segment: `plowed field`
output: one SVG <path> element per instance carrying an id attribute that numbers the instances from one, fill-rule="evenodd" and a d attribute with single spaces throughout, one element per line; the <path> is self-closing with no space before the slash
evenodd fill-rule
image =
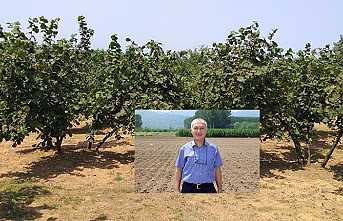
<path id="1" fill-rule="evenodd" d="M 175 192 L 175 163 L 178 151 L 181 146 L 191 140 L 191 138 L 176 137 L 168 136 L 137 136 L 135 139 L 136 152 L 135 153 L 135 183 L 136 191 L 141 192 Z M 223 174 L 223 192 L 255 192 L 259 190 L 260 165 L 259 138 L 208 138 L 209 142 L 216 144 L 219 148 L 223 162 L 222 172 Z"/>

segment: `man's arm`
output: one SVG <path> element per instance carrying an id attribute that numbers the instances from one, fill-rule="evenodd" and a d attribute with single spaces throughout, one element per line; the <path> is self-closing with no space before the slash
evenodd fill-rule
<path id="1" fill-rule="evenodd" d="M 222 176 L 221 167 L 217 167 L 215 170 L 215 179 L 217 187 L 218 194 L 219 193 L 223 192 L 222 191 Z"/>
<path id="2" fill-rule="evenodd" d="M 179 192 L 180 192 L 180 187 L 182 176 L 182 171 L 185 164 L 184 153 L 184 148 L 182 147 L 179 151 L 179 153 L 177 157 L 175 165 L 176 167 L 175 177 L 176 177 L 175 183 L 176 185 L 176 191 Z"/>
<path id="3" fill-rule="evenodd" d="M 176 170 L 176 191 L 179 192 L 180 192 L 181 179 L 182 175 L 182 169 L 177 167 Z"/>
<path id="4" fill-rule="evenodd" d="M 176 168 L 176 176 L 175 174 L 176 180 L 176 191 L 179 192 L 180 192 L 180 188 L 182 173 L 182 169 L 177 167 Z"/>

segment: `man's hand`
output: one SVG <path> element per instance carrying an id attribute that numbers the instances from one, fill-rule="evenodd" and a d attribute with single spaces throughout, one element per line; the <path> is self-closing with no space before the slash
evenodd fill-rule
<path id="1" fill-rule="evenodd" d="M 177 167 L 176 170 L 176 176 L 175 174 L 176 180 L 176 191 L 179 192 L 180 192 L 181 177 L 182 175 L 182 169 Z"/>
<path id="2" fill-rule="evenodd" d="M 221 167 L 217 167 L 215 170 L 215 179 L 217 187 L 217 192 L 220 193 L 222 192 L 222 176 Z"/>

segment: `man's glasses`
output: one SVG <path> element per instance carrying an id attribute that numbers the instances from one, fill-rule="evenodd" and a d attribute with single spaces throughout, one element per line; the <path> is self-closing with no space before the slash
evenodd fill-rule
<path id="1" fill-rule="evenodd" d="M 205 130 L 205 127 L 196 127 L 192 128 L 192 130 L 197 131 L 198 130 L 202 131 Z"/>

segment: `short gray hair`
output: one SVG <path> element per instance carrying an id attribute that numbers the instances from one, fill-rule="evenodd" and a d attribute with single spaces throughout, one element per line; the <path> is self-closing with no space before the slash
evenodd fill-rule
<path id="1" fill-rule="evenodd" d="M 193 125 L 196 123 L 200 123 L 204 124 L 207 129 L 207 123 L 204 119 L 200 118 L 198 118 L 194 119 L 191 123 L 191 128 L 193 128 Z"/>

